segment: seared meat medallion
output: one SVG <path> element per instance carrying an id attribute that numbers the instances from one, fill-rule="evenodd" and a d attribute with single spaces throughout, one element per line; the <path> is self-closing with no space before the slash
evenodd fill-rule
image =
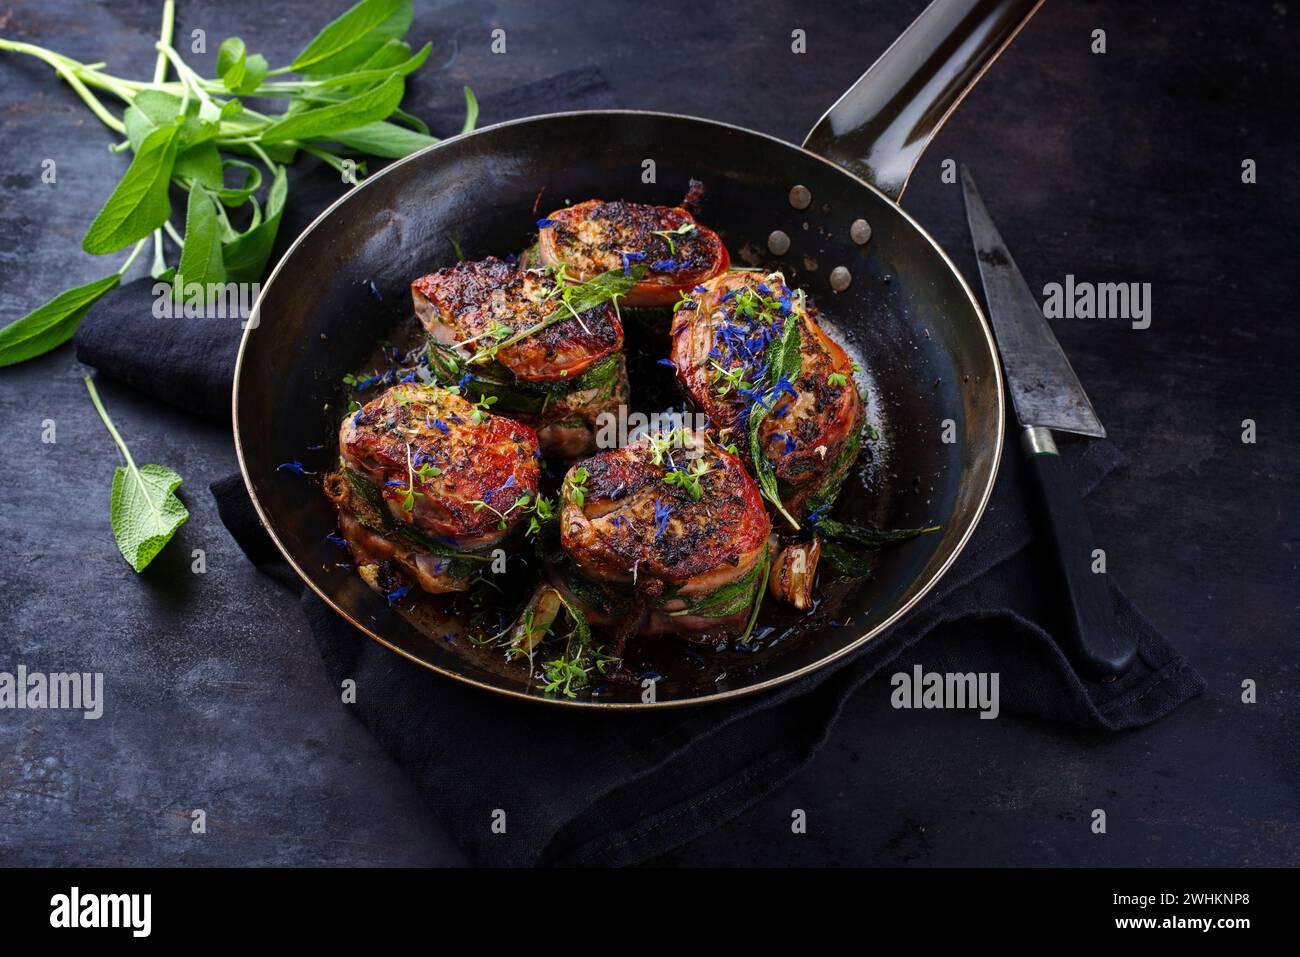
<path id="1" fill-rule="evenodd" d="M 801 292 L 791 292 L 780 271 L 765 275 L 746 272 L 726 274 L 694 288 L 680 303 L 673 317 L 671 357 L 678 377 L 695 406 L 707 415 L 719 441 L 736 444 L 751 466 L 769 468 L 775 478 L 784 510 L 798 516 L 831 503 L 857 457 L 865 411 L 853 377 L 853 364 L 841 346 L 829 337 L 816 320 L 816 313 Z M 766 463 L 755 463 L 747 429 L 753 415 L 759 415 L 758 447 Z M 792 341 L 785 328 L 789 322 L 798 322 L 798 356 L 782 356 L 782 343 Z"/>
<path id="2" fill-rule="evenodd" d="M 540 451 L 532 428 L 492 413 L 442 387 L 408 382 L 397 385 L 345 418 L 339 430 L 340 469 L 326 478 L 325 490 L 338 508 L 341 532 L 359 565 L 376 565 L 390 560 L 430 593 L 467 590 L 473 561 L 485 561 L 483 553 L 507 537 L 524 515 L 516 504 L 522 496 L 537 496 Z"/>
<path id="3" fill-rule="evenodd" d="M 617 624 L 621 634 L 669 632 L 718 632 L 745 624 L 766 575 L 770 522 L 756 486 L 738 457 L 718 446 L 705 433 L 676 430 L 666 434 L 652 434 L 627 447 L 603 452 L 570 469 L 563 484 L 560 534 L 565 560 L 557 569 L 559 582 L 595 624 Z"/>
<path id="4" fill-rule="evenodd" d="M 416 315 L 430 335 L 442 344 L 460 349 L 468 356 L 490 348 L 496 361 L 519 380 L 530 382 L 577 378 L 594 363 L 621 350 L 624 332 L 613 307 L 606 303 L 580 315 L 566 314 L 560 320 L 521 337 L 524 332 L 543 323 L 552 314 L 565 311 L 556 296 L 558 284 L 551 270 L 528 269 L 493 256 L 480 261 L 462 263 L 417 279 L 411 286 Z"/>
<path id="5" fill-rule="evenodd" d="M 697 222 L 685 208 L 612 201 L 590 200 L 552 212 L 539 222 L 539 253 L 542 264 L 553 265 L 564 264 L 571 275 L 582 280 L 613 269 L 628 269 L 634 264 L 645 266 L 648 272 L 622 300 L 629 306 L 660 306 L 675 303 L 683 291 L 727 271 L 730 256 L 716 233 Z"/>
<path id="6" fill-rule="evenodd" d="M 582 312 L 565 305 L 562 285 L 553 268 L 530 269 L 492 256 L 480 261 L 460 263 L 412 282 L 414 311 L 430 337 L 430 369 L 436 381 L 446 385 L 458 384 L 471 396 L 495 396 L 499 402 L 493 409 L 535 426 L 543 452 L 559 458 L 574 458 L 593 450 L 596 416 L 626 400 L 627 385 L 622 326 L 615 309 L 608 301 Z"/>

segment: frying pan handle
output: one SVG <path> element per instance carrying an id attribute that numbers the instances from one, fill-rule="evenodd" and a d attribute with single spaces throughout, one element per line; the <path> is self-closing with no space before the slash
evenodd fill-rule
<path id="1" fill-rule="evenodd" d="M 804 147 L 859 175 L 897 202 L 901 197 L 915 164 L 935 133 L 984 72 L 1040 6 L 1044 0 L 933 0 L 913 23 L 821 118 L 803 142 Z"/>

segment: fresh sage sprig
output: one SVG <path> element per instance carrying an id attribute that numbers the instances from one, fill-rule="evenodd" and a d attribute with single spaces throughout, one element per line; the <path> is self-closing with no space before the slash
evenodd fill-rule
<path id="1" fill-rule="evenodd" d="M 152 276 L 171 283 L 178 298 L 228 282 L 256 282 L 262 275 L 275 242 L 287 195 L 285 167 L 303 152 L 323 160 L 353 184 L 366 171 L 360 156 L 398 158 L 437 142 L 423 122 L 401 109 L 406 76 L 421 67 L 431 52 L 431 43 L 414 52 L 404 39 L 413 17 L 411 0 L 362 0 L 323 29 L 289 65 L 273 69 L 240 38 L 228 38 L 219 46 L 216 79 L 206 79 L 186 64 L 172 44 L 175 14 L 174 0 L 165 0 L 153 76 L 147 82 L 121 78 L 43 47 L 0 37 L 0 51 L 32 56 L 48 64 L 73 89 L 103 124 L 122 138 L 109 150 L 135 154 L 122 180 L 91 223 L 81 245 L 86 252 L 101 256 L 134 246 L 118 273 L 64 293 L 0 330 L 0 367 L 33 358 L 68 341 L 94 301 L 116 286 L 145 245 L 153 243 Z M 172 225 L 172 187 L 185 193 L 184 233 Z M 262 113 L 243 102 L 245 98 L 288 103 L 283 113 Z M 467 86 L 465 132 L 474 128 L 479 107 Z M 126 104 L 119 119 L 99 97 L 108 94 Z M 298 79 L 275 79 L 294 72 Z"/>
<path id="2" fill-rule="evenodd" d="M 137 573 L 141 572 L 171 539 L 177 530 L 189 517 L 188 511 L 175 493 L 183 478 L 172 469 L 153 464 L 137 466 L 128 448 L 106 412 L 91 378 L 86 377 L 84 381 L 93 404 L 127 464 L 116 469 L 111 489 L 110 518 L 115 540 L 123 556 Z"/>

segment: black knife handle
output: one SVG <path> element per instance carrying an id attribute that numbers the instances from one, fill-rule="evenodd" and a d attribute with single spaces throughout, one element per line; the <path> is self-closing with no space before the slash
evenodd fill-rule
<path id="1" fill-rule="evenodd" d="M 1115 677 L 1127 670 L 1134 660 L 1136 649 L 1116 628 L 1113 606 L 1105 574 L 1092 572 L 1094 543 L 1088 520 L 1070 470 L 1061 460 L 1049 429 L 1029 428 L 1022 433 L 1022 447 L 1037 487 L 1039 510 L 1050 546 L 1056 556 L 1068 600 L 1073 650 L 1081 666 L 1095 678 Z"/>

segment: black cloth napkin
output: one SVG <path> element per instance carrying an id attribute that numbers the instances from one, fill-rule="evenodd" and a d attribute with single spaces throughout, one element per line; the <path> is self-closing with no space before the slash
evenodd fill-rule
<path id="1" fill-rule="evenodd" d="M 1119 625 L 1139 647 L 1139 661 L 1127 675 L 1109 684 L 1086 681 L 1073 670 L 1056 637 L 1061 625 L 1050 564 L 1035 552 L 1019 459 L 1012 454 L 1004 465 L 989 509 L 961 558 L 926 600 L 902 624 L 844 661 L 770 693 L 697 709 L 629 714 L 581 714 L 518 704 L 445 679 L 399 657 L 356 631 L 304 588 L 262 530 L 238 474 L 211 484 L 221 517 L 252 562 L 285 587 L 296 590 L 332 680 L 358 682 L 354 712 L 397 759 L 473 862 L 489 864 L 632 864 L 653 858 L 719 826 L 759 800 L 804 766 L 826 738 L 847 698 L 883 669 L 998 673 L 1002 711 L 1041 716 L 1105 733 L 1140 726 L 1161 717 L 1204 689 L 1204 682 L 1111 583 Z M 152 315 L 150 281 L 131 284 L 96 306 L 77 335 L 78 359 L 165 401 L 207 416 L 226 418 L 239 323 L 231 320 L 176 320 L 164 327 Z M 482 101 L 484 122 L 565 108 L 611 107 L 613 100 L 599 71 L 577 70 Z M 295 175 L 279 243 L 281 251 L 343 187 L 334 171 L 305 169 Z M 1104 442 L 1062 444 L 1063 456 L 1086 493 L 1123 461 L 1115 448 Z M 506 833 L 492 833 L 491 820 L 498 809 L 506 813 Z"/>

